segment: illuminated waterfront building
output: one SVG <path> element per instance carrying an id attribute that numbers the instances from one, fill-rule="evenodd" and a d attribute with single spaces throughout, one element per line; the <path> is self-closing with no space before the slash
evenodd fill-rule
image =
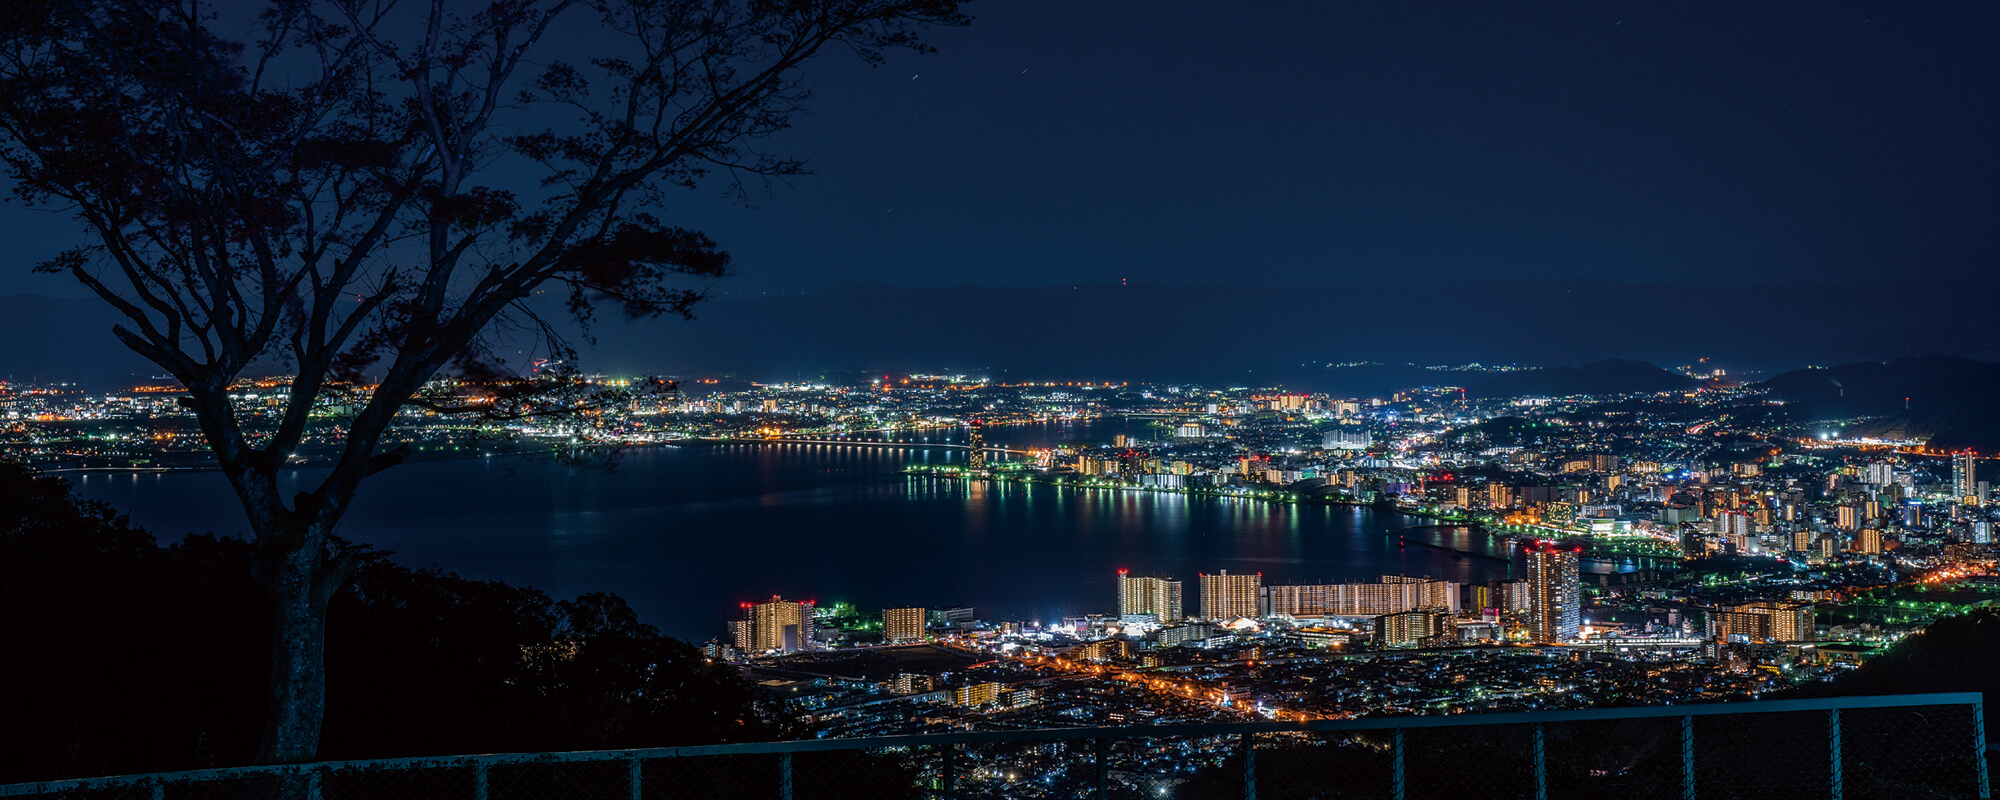
<path id="1" fill-rule="evenodd" d="M 969 469 L 976 471 L 984 470 L 987 466 L 983 443 L 983 421 L 975 419 L 969 423 L 968 438 L 969 451 L 968 464 Z"/>
<path id="2" fill-rule="evenodd" d="M 771 651 L 792 652 L 809 647 L 813 636 L 814 603 L 810 601 L 786 601 L 775 595 L 768 602 L 745 604 L 745 618 L 732 627 L 738 648 L 751 653 L 762 653 Z"/>
<path id="3" fill-rule="evenodd" d="M 1202 618 L 1214 620 L 1227 620 L 1242 617 L 1256 618 L 1260 616 L 1258 606 L 1261 573 L 1249 575 L 1231 575 L 1226 570 L 1214 575 L 1204 574 L 1200 576 Z"/>
<path id="4" fill-rule="evenodd" d="M 1122 620 L 1133 621 L 1145 616 L 1160 624 L 1171 624 L 1184 619 L 1182 585 L 1180 581 L 1153 577 L 1130 577 L 1125 570 L 1119 570 L 1119 615 Z"/>
<path id="5" fill-rule="evenodd" d="M 1305 618 L 1332 616 L 1374 616 L 1397 613 L 1423 608 L 1457 611 L 1459 607 L 1459 586 L 1455 582 L 1398 576 L 1384 576 L 1381 583 L 1308 585 L 1275 585 L 1262 588 L 1266 613 Z"/>
<path id="6" fill-rule="evenodd" d="M 923 641 L 926 633 L 927 610 L 923 608 L 896 608 L 883 610 L 883 627 L 884 641 L 891 644 Z"/>
<path id="7" fill-rule="evenodd" d="M 1543 644 L 1575 641 L 1580 634 L 1581 602 L 1578 550 L 1562 549 L 1549 542 L 1534 542 L 1526 550 L 1529 596 L 1529 628 L 1532 641 Z"/>

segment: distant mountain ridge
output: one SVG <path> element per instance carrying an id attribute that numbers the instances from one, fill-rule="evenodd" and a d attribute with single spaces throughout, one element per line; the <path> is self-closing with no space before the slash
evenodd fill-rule
<path id="1" fill-rule="evenodd" d="M 1585 281 L 1493 281 L 1476 283 L 1308 287 L 1300 288 L 1083 284 L 1037 287 L 904 287 L 845 283 L 809 293 L 765 296 L 721 295 L 695 308 L 697 321 L 600 319 L 585 350 L 585 369 L 622 374 L 730 374 L 760 380 L 810 378 L 832 370 L 957 371 L 1008 379 L 1073 379 L 1184 382 L 1349 391 L 1414 379 L 1456 385 L 1507 377 L 1400 366 L 1508 362 L 1545 367 L 1629 360 L 1661 365 L 1686 364 L 1705 356 L 1735 368 L 1787 369 L 1802 363 L 1881 361 L 1941 350 L 1967 357 L 2000 357 L 2000 325 L 1985 312 L 2000 282 L 1941 285 L 1703 287 L 1682 284 Z M 99 302 L 18 295 L 0 298 L 0 373 L 20 378 L 102 377 L 118 381 L 158 371 L 118 345 L 108 331 L 116 316 Z M 1852 316 L 1831 327 L 1828 309 L 1853 307 L 1856 298 L 1901 295 L 1926 298 Z M 1377 362 L 1377 367 L 1334 369 L 1350 362 Z M 1577 385 L 1590 385 L 1578 366 Z"/>
<path id="2" fill-rule="evenodd" d="M 1904 439 L 1927 439 L 1931 448 L 1950 450 L 1970 448 L 1989 454 L 2000 450 L 2000 365 L 1954 356 L 1929 355 L 1882 362 L 1849 363 L 1829 368 L 1808 368 L 1783 373 L 1759 384 L 1786 403 L 1793 418 L 1804 420 L 1838 420 L 1865 417 L 1877 418 L 1845 430 L 1846 435 Z"/>
<path id="3" fill-rule="evenodd" d="M 1646 362 L 1622 359 L 1607 359 L 1578 367 L 1551 367 L 1506 373 L 1467 388 L 1468 397 L 1489 398 L 1531 396 L 1599 395 L 1671 391 L 1698 388 L 1702 383 L 1693 378 L 1666 370 Z"/>

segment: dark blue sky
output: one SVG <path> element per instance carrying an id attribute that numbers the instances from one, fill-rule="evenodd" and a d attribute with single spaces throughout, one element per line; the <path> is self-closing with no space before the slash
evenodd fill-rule
<path id="1" fill-rule="evenodd" d="M 723 286 L 732 293 L 810 291 L 842 280 L 931 286 L 1140 281 L 1180 284 L 1313 285 L 1561 278 L 1730 284 L 1990 276 L 2000 227 L 2000 59 L 2000 3 L 1872 3 L 1414 2 L 1226 4 L 1180 0 L 1007 0 L 975 3 L 972 27 L 935 34 L 936 55 L 893 54 L 888 65 L 870 69 L 840 54 L 818 65 L 815 110 L 775 143 L 780 151 L 809 157 L 817 171 L 748 211 L 728 206 L 716 190 L 690 193 L 677 221 L 708 230 L 736 254 L 741 273 Z M 9 207 L 0 223 L 18 253 L 22 289 L 52 293 L 68 286 L 24 275 L 29 259 L 57 249 L 67 225 Z"/>

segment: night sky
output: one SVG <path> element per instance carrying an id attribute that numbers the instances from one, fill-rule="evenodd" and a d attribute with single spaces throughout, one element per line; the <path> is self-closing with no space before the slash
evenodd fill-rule
<path id="1" fill-rule="evenodd" d="M 1008 0 L 973 4 L 974 25 L 935 33 L 936 55 L 895 54 L 878 69 L 836 52 L 816 65 L 814 111 L 774 142 L 778 151 L 808 157 L 816 170 L 748 209 L 730 205 L 718 185 L 689 193 L 674 221 L 708 231 L 735 253 L 740 274 L 717 287 L 732 295 L 812 291 L 845 281 L 917 286 L 1040 286 L 1089 282 L 1287 286 L 1577 278 L 1718 285 L 1980 277 L 1992 273 L 2000 208 L 2000 59 L 2000 4 L 1980 3 L 1263 3 L 1225 12 L 1218 3 L 1180 0 Z M 19 291 L 75 295 L 66 280 L 25 275 L 28 264 L 66 244 L 68 223 L 9 206 L 0 225 L 16 253 Z"/>
<path id="2" fill-rule="evenodd" d="M 2000 6 L 1992 3 L 1265 3 L 1263 12 L 1222 13 L 1217 3 L 1011 0 L 976 5 L 975 25 L 936 36 L 939 54 L 822 72 L 818 109 L 784 145 L 813 159 L 818 172 L 749 213 L 693 213 L 741 256 L 740 292 L 808 290 L 843 280 L 909 285 L 1039 285 L 1128 279 L 1173 284 L 1309 285 L 1563 278 L 1734 284 L 1795 281 L 1848 282 L 1989 274 L 1994 264 L 2000 143 Z"/>

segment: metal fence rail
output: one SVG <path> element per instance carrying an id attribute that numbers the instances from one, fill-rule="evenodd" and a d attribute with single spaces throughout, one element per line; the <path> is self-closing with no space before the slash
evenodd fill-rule
<path id="1" fill-rule="evenodd" d="M 865 800 L 992 798 L 1299 798 L 1551 797 L 1718 798 L 1756 797 L 1905 798 L 1991 798 L 1981 694 L 1953 693 L 1587 710 L 1260 723 L 1052 729 L 577 752 L 352 761 L 152 774 L 0 786 L 0 798 L 76 798 L 80 800 L 225 800 L 278 797 L 317 800 L 356 798 L 655 800 L 667 798 L 861 798 Z"/>

